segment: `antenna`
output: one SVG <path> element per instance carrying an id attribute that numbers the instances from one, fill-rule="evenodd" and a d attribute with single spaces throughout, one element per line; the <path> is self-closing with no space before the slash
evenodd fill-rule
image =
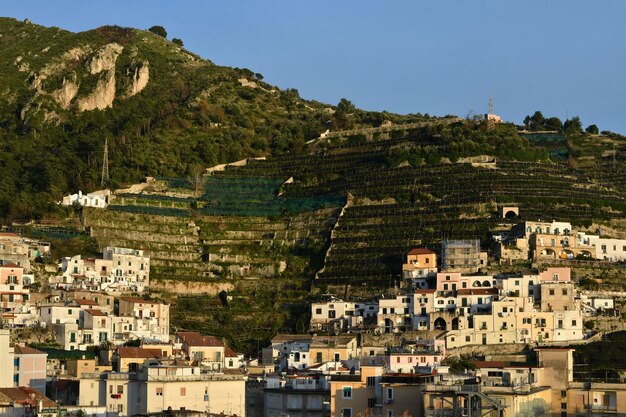
<path id="1" fill-rule="evenodd" d="M 105 138 L 105 142 L 103 156 L 102 168 L 101 181 L 101 189 L 103 189 L 105 184 L 108 184 L 109 180 L 109 170 L 108 147 L 108 138 Z"/>
<path id="2" fill-rule="evenodd" d="M 489 98 L 489 109 L 488 113 L 491 114 L 493 114 L 493 99 L 491 95 Z"/>

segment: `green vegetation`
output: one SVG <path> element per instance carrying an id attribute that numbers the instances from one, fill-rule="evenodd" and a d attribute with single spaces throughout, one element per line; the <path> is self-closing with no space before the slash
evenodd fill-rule
<path id="1" fill-rule="evenodd" d="M 431 118 L 417 114 L 404 116 L 356 110 L 344 105 L 333 114 L 333 106 L 301 99 L 296 89 L 281 90 L 264 82 L 262 75 L 247 69 L 221 67 L 188 52 L 164 38 L 165 32 L 152 27 L 155 32 L 109 26 L 75 34 L 55 27 L 48 28 L 8 18 L 0 18 L 0 91 L 0 175 L 3 179 L 0 189 L 0 220 L 62 218 L 65 214 L 51 201 L 59 201 L 64 194 L 79 190 L 88 191 L 99 188 L 104 144 L 108 138 L 111 188 L 138 182 L 146 176 L 186 177 L 197 165 L 208 166 L 255 156 L 303 153 L 308 141 L 317 137 L 328 128 L 354 128 L 378 125 L 387 120 L 397 123 L 414 122 Z M 76 101 L 91 94 L 104 73 L 90 74 L 89 65 L 100 48 L 114 42 L 124 47 L 115 64 L 116 89 L 112 109 L 78 112 Z M 147 64 L 150 80 L 141 92 L 131 97 L 126 95 L 134 74 Z M 79 85 L 78 92 L 67 108 L 62 107 L 53 95 L 69 82 Z M 257 86 L 241 86 L 239 79 L 253 81 Z"/>

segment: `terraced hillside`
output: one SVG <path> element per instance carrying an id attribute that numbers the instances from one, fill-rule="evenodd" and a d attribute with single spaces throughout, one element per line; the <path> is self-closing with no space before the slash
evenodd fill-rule
<path id="1" fill-rule="evenodd" d="M 597 223 L 610 225 L 624 218 L 626 210 L 626 175 L 623 158 L 616 161 L 599 155 L 586 160 L 584 169 L 574 168 L 575 162 L 558 156 L 563 154 L 562 150 L 553 154 L 553 141 L 543 148 L 540 135 L 535 135 L 532 141 L 505 131 L 506 137 L 496 132 L 490 135 L 503 142 L 490 148 L 483 143 L 474 143 L 467 152 L 456 155 L 457 163 L 450 163 L 443 155 L 453 155 L 460 141 L 417 130 L 402 138 L 366 142 L 360 145 L 327 147 L 312 155 L 300 156 L 283 156 L 253 163 L 230 171 L 229 175 L 270 177 L 292 175 L 296 182 L 285 190 L 286 195 L 303 196 L 350 194 L 352 198 L 332 232 L 332 240 L 323 269 L 318 275 L 317 285 L 365 284 L 377 287 L 390 286 L 399 275 L 402 258 L 408 247 L 418 244 L 436 247 L 443 238 L 479 238 L 485 243 L 491 230 L 504 221 L 496 216 L 498 204 L 514 204 L 520 206 L 523 219 L 566 219 L 581 227 Z M 612 141 L 577 139 L 577 146 L 586 146 L 590 155 L 593 149 L 613 146 Z M 500 157 L 473 158 L 478 162 L 460 163 L 464 157 L 484 151 Z M 446 163 L 424 163 L 426 159 L 437 159 Z M 518 161 L 529 155 L 541 160 Z M 412 167 L 411 160 L 419 159 L 422 165 Z M 560 134 L 561 145 L 571 146 Z M 622 140 L 618 149 L 626 148 Z"/>
<path id="2" fill-rule="evenodd" d="M 144 185 L 142 192 L 118 192 L 107 211 L 86 210 L 85 223 L 101 245 L 113 244 L 150 250 L 153 261 L 152 277 L 160 296 L 174 302 L 173 321 L 175 327 L 209 332 L 226 337 L 243 350 L 253 351 L 258 341 L 267 339 L 281 328 L 306 329 L 308 302 L 321 292 L 350 286 L 384 292 L 399 276 L 402 258 L 408 247 L 420 244 L 436 247 L 443 238 L 479 238 L 486 244 L 489 231 L 505 221 L 495 216 L 498 204 L 518 204 L 524 219 L 550 218 L 568 220 L 579 226 L 599 224 L 617 228 L 626 224 L 626 173 L 623 156 L 626 146 L 622 139 L 579 137 L 565 139 L 568 155 L 554 151 L 554 142 L 542 147 L 540 135 L 530 140 L 518 134 L 513 126 L 491 126 L 462 122 L 429 125 L 386 135 L 352 136 L 311 143 L 306 152 L 276 156 L 261 160 L 252 159 L 242 166 L 230 166 L 201 180 L 162 178 Z M 224 288 L 232 299 L 219 301 L 215 294 Z M 606 156 L 606 148 L 619 150 L 616 158 Z M 575 150 L 580 158 L 571 157 Z"/>

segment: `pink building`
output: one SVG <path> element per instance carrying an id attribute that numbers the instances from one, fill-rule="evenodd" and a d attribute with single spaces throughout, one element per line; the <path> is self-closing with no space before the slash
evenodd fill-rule
<path id="1" fill-rule="evenodd" d="M 46 375 L 47 353 L 26 346 L 14 345 L 14 386 L 25 387 L 29 387 L 34 389 L 45 395 L 46 379 Z"/>
<path id="2" fill-rule="evenodd" d="M 23 267 L 17 265 L 13 263 L 7 263 L 9 264 L 0 265 L 0 303 L 2 308 L 14 308 L 16 303 L 21 304 L 29 299 L 29 291 L 23 288 Z"/>
<path id="3" fill-rule="evenodd" d="M 539 283 L 548 282 L 571 282 L 571 271 L 569 267 L 555 267 L 553 268 L 549 268 L 539 274 Z"/>
<path id="4" fill-rule="evenodd" d="M 443 358 L 443 354 L 439 352 L 391 352 L 388 358 L 389 368 L 391 372 L 400 373 L 413 373 L 417 372 L 416 368 L 425 367 L 432 368 L 439 365 Z"/>

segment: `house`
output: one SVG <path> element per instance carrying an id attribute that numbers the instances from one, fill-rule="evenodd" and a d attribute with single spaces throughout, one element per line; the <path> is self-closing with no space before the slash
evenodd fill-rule
<path id="1" fill-rule="evenodd" d="M 263 364 L 274 363 L 278 371 L 285 371 L 289 369 L 304 369 L 310 366 L 310 346 L 312 342 L 312 336 L 308 335 L 292 334 L 277 334 L 271 341 L 271 348 L 263 351 Z"/>
<path id="2" fill-rule="evenodd" d="M 46 392 L 46 379 L 47 353 L 29 347 L 15 344 L 14 349 L 14 359 L 13 363 L 14 371 L 14 386 L 23 387 L 28 387 L 36 390 L 43 394 Z"/>
<path id="3" fill-rule="evenodd" d="M 196 332 L 177 332 L 175 343 L 180 343 L 183 351 L 188 359 L 192 361 L 196 361 L 201 364 L 215 370 L 219 370 L 224 367 L 225 347 L 224 343 L 219 339 L 213 336 L 204 336 Z"/>
<path id="4" fill-rule="evenodd" d="M 120 291 L 144 292 L 149 286 L 150 257 L 142 250 L 114 247 L 105 247 L 103 251 L 103 259 L 112 261 L 112 274 L 114 282 L 109 284 L 106 288 L 115 288 Z"/>
<path id="5" fill-rule="evenodd" d="M 437 272 L 437 253 L 426 248 L 414 248 L 407 253 L 406 260 L 402 267 L 402 274 L 404 279 L 413 279 L 424 278 Z M 419 287 L 421 288 L 425 288 L 425 280 L 421 280 Z"/>
<path id="6" fill-rule="evenodd" d="M 26 303 L 29 299 L 29 290 L 23 287 L 23 278 L 24 268 L 14 263 L 9 263 L 0 265 L 0 307 L 7 309 L 14 309 Z"/>
<path id="7" fill-rule="evenodd" d="M 281 417 L 287 415 L 291 415 L 296 409 L 299 416 L 306 417 L 316 417 L 322 415 L 327 415 L 330 409 L 330 384 L 328 378 L 323 375 L 317 374 L 307 374 L 285 375 L 271 374 L 264 377 L 265 387 L 263 390 L 264 406 L 264 411 L 263 415 L 266 417 Z"/>
<path id="8" fill-rule="evenodd" d="M 120 297 L 118 300 L 118 317 L 134 318 L 133 323 L 133 327 L 129 330 L 139 337 L 164 341 L 169 341 L 169 305 L 150 300 L 146 300 L 135 297 Z M 112 331 L 119 332 L 119 328 Z"/>
<path id="9" fill-rule="evenodd" d="M 108 190 L 101 190 L 87 194 L 83 194 L 81 190 L 76 194 L 71 194 L 62 198 L 64 199 L 59 203 L 64 206 L 71 206 L 75 204 L 85 207 L 104 208 L 108 205 L 111 192 Z"/>
<path id="10" fill-rule="evenodd" d="M 26 387 L 0 387 L 0 415 L 14 417 L 29 417 L 38 415 L 42 416 L 61 417 L 57 410 L 58 404 L 47 397 L 42 393 L 32 388 Z M 44 409 L 51 410 L 44 415 L 39 411 Z"/>
<path id="11" fill-rule="evenodd" d="M 360 355 L 360 350 L 358 344 L 356 335 L 341 335 L 339 336 L 313 336 L 309 349 L 309 363 L 320 364 L 326 362 L 334 362 L 347 361 L 356 358 Z"/>
<path id="12" fill-rule="evenodd" d="M 245 415 L 245 377 L 241 374 L 229 374 L 210 372 L 203 372 L 196 366 L 162 364 L 157 360 L 150 360 L 130 372 L 112 372 L 84 374 L 80 382 L 79 406 L 97 405 L 106 407 L 107 411 L 120 417 L 125 417 L 140 414 L 155 413 L 170 409 L 175 410 L 198 410 L 213 414 L 236 415 L 241 416 Z"/>
<path id="13" fill-rule="evenodd" d="M 147 359 L 157 359 L 161 358 L 161 351 L 157 349 L 146 349 L 139 347 L 118 347 L 116 350 L 111 359 L 112 367 L 115 372 L 127 372 L 137 370 Z"/>

